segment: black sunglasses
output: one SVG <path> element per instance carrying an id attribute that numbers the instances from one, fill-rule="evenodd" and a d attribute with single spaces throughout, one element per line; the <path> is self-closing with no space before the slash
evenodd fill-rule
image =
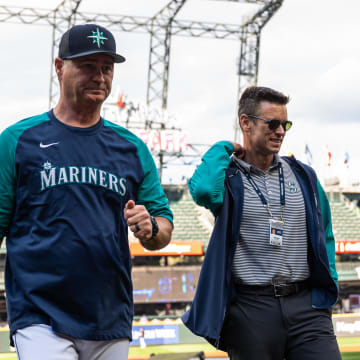
<path id="1" fill-rule="evenodd" d="M 277 119 L 270 119 L 272 120 L 264 119 L 263 118 L 253 115 L 248 115 L 247 113 L 247 116 L 253 118 L 261 120 L 268 124 L 270 130 L 276 130 L 280 125 L 283 127 L 284 131 L 288 131 L 292 126 L 292 122 L 287 120 L 285 121 L 281 121 Z"/>

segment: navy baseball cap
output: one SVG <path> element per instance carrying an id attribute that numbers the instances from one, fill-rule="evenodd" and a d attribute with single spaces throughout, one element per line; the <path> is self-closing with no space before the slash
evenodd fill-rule
<path id="1" fill-rule="evenodd" d="M 126 58 L 116 53 L 116 44 L 112 33 L 103 27 L 95 24 L 86 24 L 82 25 L 75 25 L 64 33 L 60 41 L 58 57 L 62 59 L 71 59 L 92 54 L 101 53 L 110 55 L 114 60 L 115 63 L 120 63 L 125 61 Z"/>

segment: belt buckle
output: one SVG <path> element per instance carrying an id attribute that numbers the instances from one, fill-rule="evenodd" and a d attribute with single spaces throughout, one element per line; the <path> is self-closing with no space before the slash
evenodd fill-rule
<path id="1" fill-rule="evenodd" d="M 279 293 L 278 294 L 278 290 L 280 293 L 281 289 L 286 288 L 287 285 L 285 284 L 273 284 L 274 292 L 274 296 L 277 297 L 281 297 L 286 295 Z"/>

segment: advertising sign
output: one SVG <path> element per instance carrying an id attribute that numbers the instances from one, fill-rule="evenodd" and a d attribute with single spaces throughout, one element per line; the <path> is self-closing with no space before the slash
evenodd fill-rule
<path id="1" fill-rule="evenodd" d="M 102 115 L 107 119 L 115 122 L 129 129 L 143 140 L 153 154 L 161 151 L 168 154 L 181 152 L 187 150 L 188 146 L 186 139 L 187 135 L 176 125 L 180 123 L 175 115 L 168 113 L 165 109 L 144 104 L 130 99 L 122 92 L 119 96 L 119 91 L 116 91 L 116 95 L 110 97 L 104 105 L 102 109 Z"/>
<path id="2" fill-rule="evenodd" d="M 352 240 L 343 240 L 339 241 L 335 241 L 335 250 L 337 254 L 350 253 L 360 253 L 360 241 Z"/>
<path id="3" fill-rule="evenodd" d="M 153 250 L 155 251 L 145 249 L 138 241 L 134 242 L 130 242 L 130 248 L 131 256 L 168 256 L 191 255 L 203 255 L 203 243 L 200 241 L 172 241 L 165 247 L 159 250 Z"/>
<path id="4" fill-rule="evenodd" d="M 352 314 L 354 315 L 337 316 L 333 315 L 334 328 L 336 335 L 336 336 L 340 337 L 355 336 L 360 336 L 360 315 Z"/>
<path id="5" fill-rule="evenodd" d="M 187 150 L 186 134 L 179 130 L 136 130 L 132 130 L 136 135 L 142 139 L 151 151 L 165 151 L 169 153 L 174 152 L 178 152 Z"/>
<path id="6" fill-rule="evenodd" d="M 161 324 L 157 325 L 133 326 L 132 331 L 132 335 L 133 341 L 129 344 L 132 346 L 138 346 L 140 343 L 139 339 L 141 334 L 141 329 L 145 330 L 144 331 L 144 338 L 146 345 L 174 344 L 179 344 L 179 326 L 176 324 L 170 324 L 166 325 Z"/>
<path id="7" fill-rule="evenodd" d="M 189 302 L 193 300 L 200 272 L 200 265 L 198 266 L 153 267 L 134 267 L 132 271 L 133 287 L 133 297 L 135 303 L 150 303 L 183 302 Z"/>

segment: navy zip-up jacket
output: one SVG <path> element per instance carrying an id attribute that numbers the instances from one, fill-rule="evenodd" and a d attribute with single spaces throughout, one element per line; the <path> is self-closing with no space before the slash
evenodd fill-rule
<path id="1" fill-rule="evenodd" d="M 202 267 L 196 293 L 191 308 L 182 317 L 184 324 L 194 333 L 205 338 L 218 347 L 222 349 L 220 335 L 227 309 L 235 296 L 235 289 L 232 280 L 232 265 L 237 241 L 238 241 L 243 208 L 244 194 L 242 178 L 233 160 L 226 171 L 225 180 L 225 191 L 222 205 L 218 211 L 213 231 Z M 312 168 L 303 164 L 293 157 L 285 159 L 290 165 L 301 187 L 305 203 L 307 227 L 309 243 L 309 250 L 310 282 L 312 290 L 312 305 L 316 308 L 329 308 L 336 302 L 338 295 L 338 288 L 334 280 L 331 276 L 321 215 L 320 202 L 317 186 L 317 178 Z"/>

